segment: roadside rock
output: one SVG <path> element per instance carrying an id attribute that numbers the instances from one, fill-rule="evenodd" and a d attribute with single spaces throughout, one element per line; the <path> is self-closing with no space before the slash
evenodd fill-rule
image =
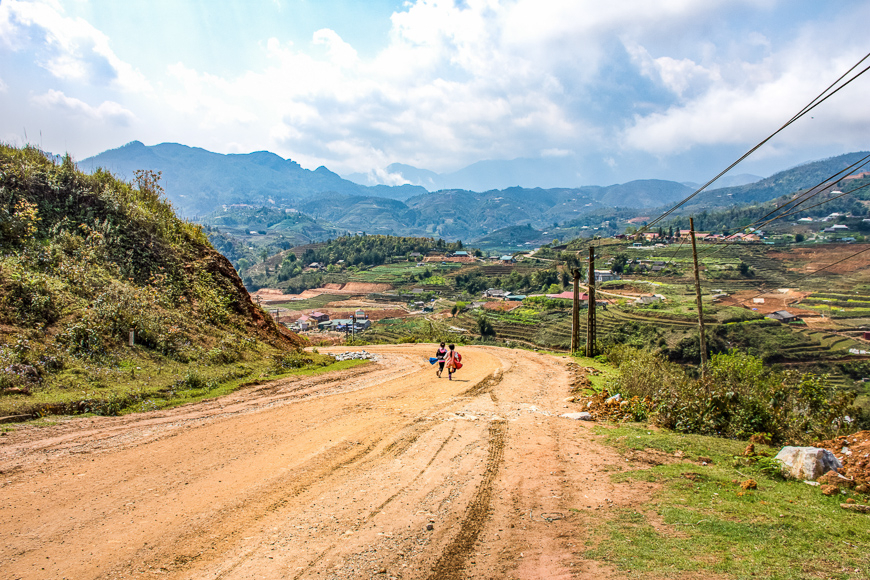
<path id="1" fill-rule="evenodd" d="M 870 493 L 870 430 L 865 430 L 848 435 L 837 437 L 831 440 L 815 443 L 816 447 L 828 449 L 841 461 L 843 468 L 836 471 L 857 482 L 855 490 L 861 493 Z M 859 486 L 863 491 L 859 491 Z"/>
<path id="2" fill-rule="evenodd" d="M 815 480 L 821 475 L 830 471 L 842 468 L 840 461 L 828 450 L 815 447 L 797 447 L 785 446 L 774 458 L 782 463 L 784 475 L 795 479 L 810 480 Z"/>
<path id="3" fill-rule="evenodd" d="M 846 477 L 833 470 L 826 473 L 817 479 L 820 484 L 829 485 L 833 485 L 837 487 L 850 488 L 855 486 L 856 482 L 852 479 Z"/>
<path id="4" fill-rule="evenodd" d="M 835 495 L 839 493 L 839 487 L 832 485 L 821 485 L 820 489 L 823 495 L 830 496 Z"/>
<path id="5" fill-rule="evenodd" d="M 570 419 L 574 420 L 589 421 L 593 421 L 593 417 L 590 412 L 580 412 L 568 413 L 562 414 L 561 417 Z"/>
<path id="6" fill-rule="evenodd" d="M 840 507 L 847 510 L 860 512 L 861 513 L 870 513 L 870 505 L 854 504 L 849 503 L 840 504 Z"/>
<path id="7" fill-rule="evenodd" d="M 332 355 L 337 361 L 358 360 L 378 360 L 378 356 L 374 354 L 368 352 L 364 350 L 356 352 L 351 352 L 337 353 Z"/>

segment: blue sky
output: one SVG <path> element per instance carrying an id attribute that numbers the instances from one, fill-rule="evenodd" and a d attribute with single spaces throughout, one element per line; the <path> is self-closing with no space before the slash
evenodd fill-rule
<path id="1" fill-rule="evenodd" d="M 542 0 L 373 1 L 293 0 L 97 0 L 0 0 L 0 140 L 18 144 L 27 141 L 81 159 L 136 139 L 149 144 L 176 142 L 225 153 L 270 150 L 312 169 L 322 164 L 339 173 L 368 172 L 374 182 L 401 183 L 402 179 L 383 170 L 395 161 L 439 172 L 453 171 L 481 160 L 540 159 L 551 167 L 557 160 L 559 185 L 603 184 L 645 177 L 705 181 L 785 121 L 870 49 L 866 34 L 870 5 L 867 1 L 741 0 L 622 0 L 618 2 Z M 766 174 L 801 162 L 870 147 L 870 72 L 772 142 L 735 171 Z"/>

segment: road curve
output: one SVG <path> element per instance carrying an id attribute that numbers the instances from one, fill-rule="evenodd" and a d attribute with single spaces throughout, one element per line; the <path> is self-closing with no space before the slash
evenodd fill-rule
<path id="1" fill-rule="evenodd" d="M 381 356 L 377 363 L 343 372 L 282 380 L 241 390 L 227 397 L 170 410 L 112 418 L 78 418 L 47 428 L 23 428 L 0 438 L 0 578 L 51 579 L 167 578 L 172 579 L 312 578 L 325 579 L 368 578 L 436 579 L 485 578 L 593 578 L 606 571 L 582 556 L 587 524 L 611 507 L 628 504 L 646 491 L 611 484 L 609 473 L 626 461 L 596 443 L 588 424 L 562 418 L 573 379 L 565 359 L 523 351 L 488 347 L 463 347 L 464 366 L 453 381 L 437 378 L 427 359 L 435 348 L 425 345 L 366 347 Z"/>

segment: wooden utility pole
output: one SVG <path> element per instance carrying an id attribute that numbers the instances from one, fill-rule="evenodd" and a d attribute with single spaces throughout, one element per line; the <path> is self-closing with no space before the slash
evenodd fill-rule
<path id="1" fill-rule="evenodd" d="M 590 245 L 589 250 L 588 283 L 588 296 L 586 346 L 586 356 L 591 357 L 595 355 L 596 324 L 595 317 L 596 312 L 595 285 L 594 252 L 594 247 Z"/>
<path id="2" fill-rule="evenodd" d="M 579 269 L 575 268 L 573 271 L 573 296 L 572 319 L 571 352 L 574 353 L 579 350 L 579 295 L 580 273 Z"/>
<path id="3" fill-rule="evenodd" d="M 699 269 L 693 220 L 690 216 L 690 233 L 692 245 L 694 268 L 694 274 L 699 327 L 701 362 L 701 373 L 702 379 L 706 378 L 707 366 L 707 353 L 703 315 L 702 297 L 701 293 L 699 277 Z"/>

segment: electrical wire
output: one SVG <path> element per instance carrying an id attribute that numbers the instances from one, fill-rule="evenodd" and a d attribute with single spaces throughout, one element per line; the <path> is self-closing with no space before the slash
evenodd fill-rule
<path id="1" fill-rule="evenodd" d="M 691 194 L 642 228 L 639 234 L 653 226 L 687 203 L 702 192 L 713 183 L 757 150 L 786 128 L 845 87 L 866 72 L 870 67 L 866 67 L 834 90 L 833 88 L 848 75 L 870 57 L 870 52 L 854 65 L 805 106 L 782 126 L 748 151 L 726 168 Z"/>
<path id="2" fill-rule="evenodd" d="M 865 188 L 870 187 L 870 183 L 864 185 L 842 193 L 833 197 L 811 206 L 779 215 L 759 225 L 756 229 L 759 229 L 775 221 L 799 214 L 829 202 L 845 196 Z M 737 239 L 731 239 L 725 238 L 724 242 L 714 242 L 716 249 L 704 253 L 704 255 L 711 256 L 717 253 L 723 249 L 741 241 Z M 809 198 L 803 201 L 807 201 L 811 198 Z"/>

